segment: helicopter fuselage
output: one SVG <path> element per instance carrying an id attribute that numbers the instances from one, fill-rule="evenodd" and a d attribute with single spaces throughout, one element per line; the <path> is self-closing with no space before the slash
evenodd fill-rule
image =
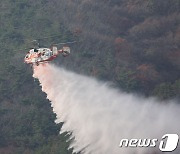
<path id="1" fill-rule="evenodd" d="M 39 65 L 39 63 L 43 63 L 51 61 L 54 59 L 61 53 L 62 53 L 64 57 L 65 56 L 69 55 L 70 51 L 70 48 L 68 47 L 64 47 L 60 50 L 57 50 L 57 47 L 53 47 L 52 50 L 49 48 L 45 48 L 31 49 L 26 55 L 24 59 L 24 62 L 28 64 L 34 64 Z"/>

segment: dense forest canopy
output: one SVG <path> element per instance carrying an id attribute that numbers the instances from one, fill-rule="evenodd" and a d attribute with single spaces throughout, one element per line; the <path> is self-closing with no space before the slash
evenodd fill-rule
<path id="1" fill-rule="evenodd" d="M 102 80 L 114 82 L 120 88 L 128 92 L 137 92 L 147 96 L 156 96 L 161 99 L 170 99 L 175 98 L 179 101 L 180 92 L 180 0 L 87 0 L 17 0 L 0 0 L 0 44 L 1 48 L 0 55 L 0 136 L 0 153 L 59 153 L 63 154 L 71 153 L 71 150 L 67 151 L 68 143 L 65 142 L 67 138 L 64 134 L 58 135 L 61 126 L 54 123 L 55 116 L 52 112 L 48 102 L 38 86 L 38 81 L 33 81 L 31 68 L 23 63 L 24 56 L 28 49 L 23 50 L 32 46 L 31 40 L 36 39 L 40 42 L 41 46 L 49 47 L 51 44 L 56 43 L 76 40 L 78 43 L 70 45 L 72 49 L 71 55 L 65 59 L 62 56 L 55 60 L 56 64 L 79 73 L 93 76 Z"/>

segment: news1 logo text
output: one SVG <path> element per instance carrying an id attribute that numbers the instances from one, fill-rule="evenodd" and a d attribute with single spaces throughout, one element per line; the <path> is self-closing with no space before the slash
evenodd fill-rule
<path id="1" fill-rule="evenodd" d="M 122 139 L 119 144 L 119 147 L 140 147 L 144 148 L 149 147 L 154 147 L 159 146 L 159 150 L 163 152 L 171 152 L 175 150 L 177 148 L 179 140 L 179 136 L 176 134 L 167 134 L 163 135 L 159 143 L 158 144 L 158 139 L 129 139 L 131 140 L 127 139 Z"/>

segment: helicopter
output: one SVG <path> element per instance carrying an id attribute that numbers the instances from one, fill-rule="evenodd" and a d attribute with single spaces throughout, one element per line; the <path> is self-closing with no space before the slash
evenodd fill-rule
<path id="1" fill-rule="evenodd" d="M 39 42 L 38 44 L 37 40 L 33 40 L 37 45 L 39 47 L 35 47 L 29 50 L 27 54 L 25 55 L 24 62 L 25 63 L 38 66 L 41 63 L 45 63 L 49 62 L 53 60 L 60 54 L 61 54 L 65 57 L 69 55 L 70 53 L 70 47 L 66 46 L 62 47 L 64 48 L 58 49 L 57 45 L 60 44 L 67 44 L 74 43 L 77 41 L 62 43 L 60 43 L 52 45 L 50 48 L 40 48 L 39 46 Z"/>

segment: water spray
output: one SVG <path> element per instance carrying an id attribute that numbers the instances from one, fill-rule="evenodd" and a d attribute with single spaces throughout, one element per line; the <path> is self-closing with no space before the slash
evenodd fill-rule
<path id="1" fill-rule="evenodd" d="M 84 154 L 155 154 L 162 153 L 159 148 L 160 142 L 164 134 L 178 134 L 180 131 L 180 124 L 179 120 L 180 106 L 174 101 L 163 103 L 154 98 L 146 98 L 132 94 L 128 94 L 117 89 L 112 88 L 108 83 L 101 82 L 93 78 L 80 75 L 55 66 L 51 64 L 47 64 L 45 65 L 35 66 L 33 77 L 38 78 L 43 91 L 47 94 L 47 99 L 51 100 L 51 105 L 55 114 L 56 112 L 56 123 L 64 122 L 60 133 L 67 132 L 72 132 L 72 137 L 74 139 L 70 146 L 70 149 L 72 146 L 74 153 L 81 151 Z M 138 145 L 134 147 L 127 147 L 119 145 L 123 138 L 129 141 L 132 139 L 142 140 L 147 139 L 153 140 L 154 139 L 158 139 L 156 147 L 138 147 Z M 175 154 L 180 153 L 178 148 L 172 153 Z"/>

